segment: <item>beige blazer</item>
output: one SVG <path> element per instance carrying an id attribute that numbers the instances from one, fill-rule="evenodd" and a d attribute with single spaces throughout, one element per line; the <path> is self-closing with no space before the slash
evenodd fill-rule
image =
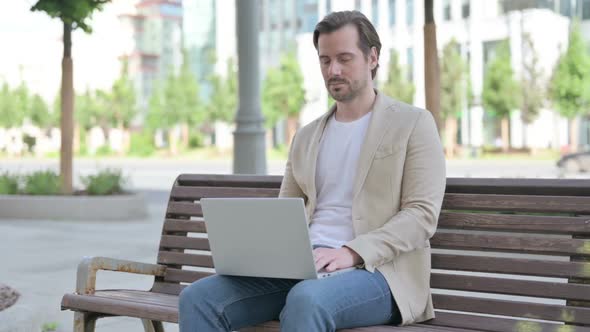
<path id="1" fill-rule="evenodd" d="M 355 238 L 346 245 L 358 253 L 364 260 L 363 268 L 370 272 L 380 271 L 386 279 L 402 315 L 402 325 L 423 321 L 434 317 L 434 313 L 430 289 L 431 253 L 429 240 L 435 232 L 446 185 L 445 163 L 443 151 L 432 115 L 427 111 L 394 100 L 378 92 L 372 115 L 359 158 L 357 174 L 354 180 L 352 213 Z M 308 221 L 315 211 L 317 195 L 315 184 L 316 165 L 320 141 L 328 119 L 335 112 L 333 107 L 329 112 L 299 130 L 293 140 L 280 192 L 280 197 L 304 197 Z"/>

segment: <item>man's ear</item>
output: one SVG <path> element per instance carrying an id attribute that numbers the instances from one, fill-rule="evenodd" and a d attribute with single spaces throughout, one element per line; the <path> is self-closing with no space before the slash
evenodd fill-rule
<path id="1" fill-rule="evenodd" d="M 369 57 L 371 65 L 371 70 L 377 67 L 378 63 L 378 56 L 376 47 L 371 47 L 371 48 Z"/>

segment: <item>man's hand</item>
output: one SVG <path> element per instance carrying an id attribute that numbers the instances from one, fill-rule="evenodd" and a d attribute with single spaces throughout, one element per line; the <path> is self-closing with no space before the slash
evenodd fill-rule
<path id="1" fill-rule="evenodd" d="M 328 272 L 332 272 L 338 270 L 355 266 L 362 263 L 362 258 L 353 250 L 347 247 L 343 247 L 338 249 L 322 248 L 318 248 L 313 250 L 315 265 L 317 272 L 323 268 Z"/>

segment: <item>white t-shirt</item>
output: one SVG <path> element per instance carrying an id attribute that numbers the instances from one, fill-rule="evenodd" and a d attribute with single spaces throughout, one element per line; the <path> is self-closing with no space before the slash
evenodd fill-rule
<path id="1" fill-rule="evenodd" d="M 329 119 L 320 142 L 315 178 L 317 193 L 317 203 L 310 225 L 310 237 L 312 245 L 322 245 L 335 248 L 339 248 L 354 238 L 354 231 L 352 223 L 352 213 L 353 185 L 357 170 L 359 156 L 372 113 L 370 112 L 353 122 L 339 122 L 333 116 Z"/>

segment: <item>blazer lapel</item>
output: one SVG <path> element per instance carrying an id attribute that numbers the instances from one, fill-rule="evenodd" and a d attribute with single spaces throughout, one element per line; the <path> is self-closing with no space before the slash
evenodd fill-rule
<path id="1" fill-rule="evenodd" d="M 359 157 L 356 175 L 353 188 L 353 200 L 355 199 L 363 185 L 374 157 L 375 153 L 385 134 L 390 127 L 390 123 L 393 118 L 390 114 L 389 107 L 392 104 L 378 91 L 372 111 L 373 112 L 361 150 Z"/>

